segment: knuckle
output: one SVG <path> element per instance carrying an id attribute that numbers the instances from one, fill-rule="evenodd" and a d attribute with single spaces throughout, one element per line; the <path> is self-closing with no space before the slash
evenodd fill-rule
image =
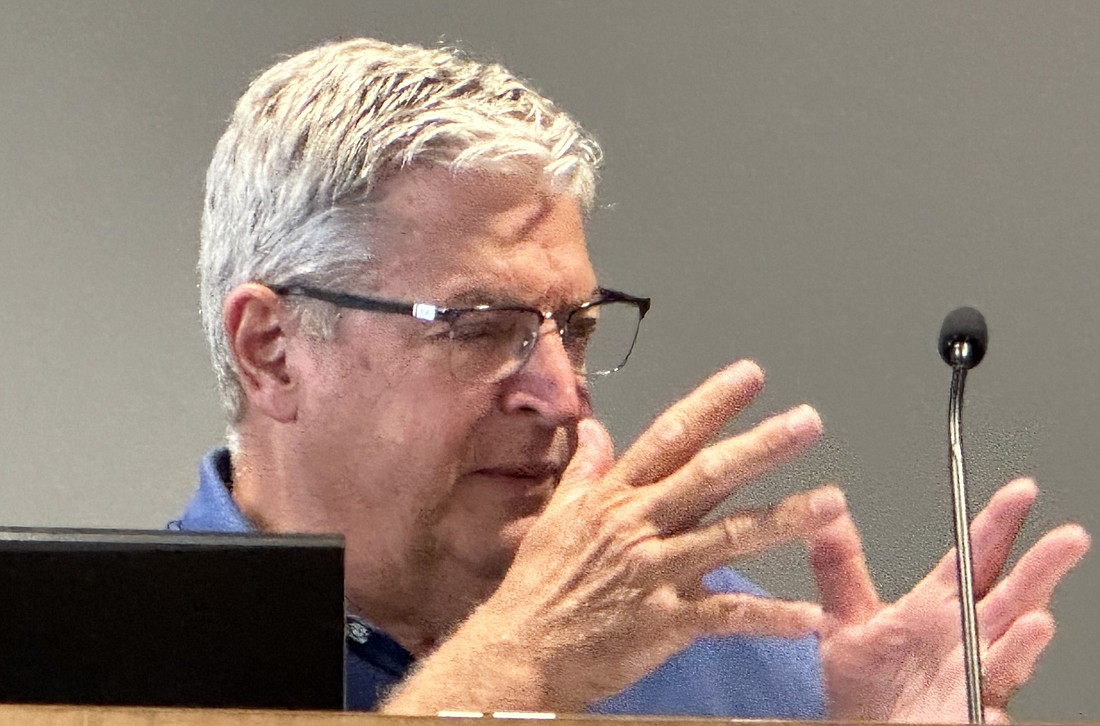
<path id="1" fill-rule="evenodd" d="M 637 520 L 631 514 L 620 507 L 607 510 L 601 518 L 601 530 L 606 537 L 613 539 L 620 539 L 632 533 L 637 528 Z"/>
<path id="2" fill-rule="evenodd" d="M 761 614 L 756 602 L 749 598 L 740 597 L 727 601 L 725 609 L 728 622 L 736 622 L 740 627 L 746 627 L 750 628 L 758 624 L 761 618 Z"/>
<path id="3" fill-rule="evenodd" d="M 625 566 L 632 572 L 652 572 L 659 569 L 662 561 L 659 552 L 650 539 L 646 539 L 631 546 L 626 549 L 623 556 Z"/>
<path id="4" fill-rule="evenodd" d="M 736 621 L 740 621 L 744 618 L 747 608 L 746 602 L 740 598 L 728 600 L 724 605 L 724 614 L 727 619 Z"/>
<path id="5" fill-rule="evenodd" d="M 748 536 L 752 528 L 751 524 L 742 517 L 731 517 L 721 520 L 720 525 L 723 534 L 727 545 L 732 549 L 736 549 L 744 545 L 746 537 Z"/>
<path id="6" fill-rule="evenodd" d="M 780 455 L 786 451 L 789 442 L 788 437 L 782 428 L 769 427 L 760 432 L 758 439 L 758 448 L 761 454 L 766 458 L 773 458 Z"/>
<path id="7" fill-rule="evenodd" d="M 699 606 L 699 614 L 705 629 L 712 634 L 725 635 L 750 631 L 752 627 L 746 627 L 746 623 L 751 621 L 750 606 L 743 597 L 731 595 L 725 595 L 710 598 Z"/>
<path id="8" fill-rule="evenodd" d="M 662 415 L 655 424 L 654 431 L 655 436 L 661 443 L 669 445 L 679 442 L 683 436 L 686 430 L 686 426 L 683 415 L 679 412 L 675 410 L 671 410 Z"/>
<path id="9" fill-rule="evenodd" d="M 732 458 L 719 448 L 711 447 L 700 452 L 696 458 L 696 465 L 699 478 L 705 483 L 718 483 L 726 477 L 730 468 L 733 463 Z"/>
<path id="10" fill-rule="evenodd" d="M 597 519 L 599 523 L 599 530 L 606 539 L 619 541 L 636 539 L 645 534 L 646 530 L 646 518 L 634 498 L 628 497 L 616 497 L 600 509 Z"/>
<path id="11" fill-rule="evenodd" d="M 800 494 L 788 498 L 779 503 L 766 508 L 760 515 L 761 526 L 766 528 L 775 536 L 785 536 L 808 529 L 810 523 L 807 514 L 809 510 L 807 497 Z"/>
<path id="12" fill-rule="evenodd" d="M 675 614 L 680 610 L 681 602 L 676 590 L 670 586 L 660 586 L 653 589 L 646 598 L 646 604 L 650 607 L 658 611 L 668 614 Z"/>

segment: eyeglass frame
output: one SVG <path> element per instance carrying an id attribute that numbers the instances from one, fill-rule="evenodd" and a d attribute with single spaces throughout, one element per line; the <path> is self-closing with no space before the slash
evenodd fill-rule
<path id="1" fill-rule="evenodd" d="M 614 369 L 585 375 L 596 376 L 609 375 L 621 369 L 629 358 L 637 339 L 641 323 L 651 306 L 651 298 L 634 296 L 622 292 L 601 287 L 596 290 L 597 298 L 563 310 L 544 310 L 531 306 L 513 304 L 505 305 L 486 304 L 463 307 L 440 306 L 429 303 L 408 303 L 322 289 L 307 285 L 266 285 L 279 297 L 300 296 L 329 303 L 342 308 L 409 316 L 422 322 L 440 321 L 451 324 L 462 314 L 470 312 L 500 311 L 532 312 L 538 314 L 542 322 L 535 330 L 534 340 L 525 348 L 526 352 L 510 375 L 522 369 L 529 359 L 542 334 L 542 325 L 547 320 L 553 320 L 559 337 L 564 339 L 568 319 L 577 312 L 608 303 L 625 302 L 635 306 L 638 313 L 638 321 L 631 343 L 622 360 Z"/>

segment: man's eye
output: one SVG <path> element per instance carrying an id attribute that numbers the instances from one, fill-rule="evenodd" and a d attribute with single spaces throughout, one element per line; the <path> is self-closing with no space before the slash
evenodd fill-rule
<path id="1" fill-rule="evenodd" d="M 448 337 L 454 340 L 461 341 L 474 341 L 487 338 L 497 338 L 500 334 L 500 330 L 494 326 L 484 325 L 462 325 L 460 326 L 453 326 L 448 333 Z"/>
<path id="2" fill-rule="evenodd" d="M 571 340 L 583 343 L 587 341 L 595 332 L 599 318 L 593 317 L 581 317 L 570 320 L 566 333 L 567 337 Z"/>
<path id="3" fill-rule="evenodd" d="M 510 316 L 468 315 L 455 321 L 451 326 L 449 333 L 450 338 L 457 341 L 470 341 L 497 340 L 511 337 L 516 327 L 516 322 Z"/>

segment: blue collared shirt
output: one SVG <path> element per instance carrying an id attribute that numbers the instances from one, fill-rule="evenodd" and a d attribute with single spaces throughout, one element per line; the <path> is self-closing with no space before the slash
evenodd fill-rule
<path id="1" fill-rule="evenodd" d="M 624 691 L 589 708 L 592 713 L 673 715 L 804 720 L 824 718 L 825 702 L 816 638 L 791 639 L 754 637 L 702 638 Z M 351 710 L 374 710 L 387 691 L 403 679 L 413 664 L 413 657 L 391 637 L 361 618 L 347 616 L 346 706 Z M 228 450 L 216 449 L 201 462 L 199 487 L 181 518 L 170 523 L 168 528 L 191 531 L 245 532 L 255 530 L 231 497 L 232 469 Z M 743 592 L 764 595 L 762 590 L 734 570 L 722 567 L 706 576 L 703 583 L 714 592 Z"/>

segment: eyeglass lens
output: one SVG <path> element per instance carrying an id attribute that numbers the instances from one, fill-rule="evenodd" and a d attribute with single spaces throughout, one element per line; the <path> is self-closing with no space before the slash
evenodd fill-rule
<path id="1" fill-rule="evenodd" d="M 461 313 L 452 323 L 449 335 L 451 342 L 451 364 L 454 375 L 463 380 L 498 381 L 512 374 L 526 362 L 543 321 L 542 316 L 533 311 L 517 310 L 476 310 Z M 561 338 L 563 346 L 576 372 L 588 376 L 605 375 L 621 367 L 630 353 L 639 327 L 640 317 L 636 306 L 627 302 L 615 301 L 595 305 L 574 311 L 565 322 Z"/>

